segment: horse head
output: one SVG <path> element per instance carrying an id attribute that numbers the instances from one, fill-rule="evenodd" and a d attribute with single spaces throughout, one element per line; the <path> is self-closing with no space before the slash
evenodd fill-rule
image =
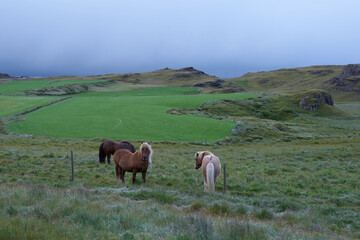
<path id="1" fill-rule="evenodd" d="M 140 150 L 143 162 L 144 161 L 148 161 L 150 166 L 152 162 L 151 158 L 152 152 L 151 145 L 146 142 L 145 141 L 142 145 L 141 143 Z"/>
<path id="2" fill-rule="evenodd" d="M 203 158 L 204 152 L 199 152 L 195 153 L 195 162 L 196 160 L 195 165 L 195 169 L 199 169 L 200 168 L 202 164 L 202 160 Z"/>

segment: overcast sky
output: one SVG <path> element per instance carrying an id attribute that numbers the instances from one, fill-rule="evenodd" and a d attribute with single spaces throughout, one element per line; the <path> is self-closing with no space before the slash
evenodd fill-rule
<path id="1" fill-rule="evenodd" d="M 26 75 L 32 76 L 77 75 L 90 75 L 112 73 L 143 72 L 166 68 L 179 68 L 192 66 L 209 74 L 221 77 L 235 77 L 249 72 L 315 65 L 332 65 L 360 63 L 360 0 L 180 0 L 96 0 L 0 0 L 0 73 L 8 73 L 13 76 Z"/>

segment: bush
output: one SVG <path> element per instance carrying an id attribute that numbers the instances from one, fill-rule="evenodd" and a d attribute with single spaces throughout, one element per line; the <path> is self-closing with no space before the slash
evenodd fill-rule
<path id="1" fill-rule="evenodd" d="M 274 213 L 271 211 L 267 209 L 263 209 L 259 211 L 256 211 L 255 213 L 255 217 L 261 220 L 272 220 L 274 217 Z"/>
<path id="2" fill-rule="evenodd" d="M 216 203 L 210 207 L 210 210 L 209 208 L 211 214 L 216 215 L 223 215 L 228 214 L 230 210 L 229 211 L 229 207 L 228 204 L 224 203 L 220 204 Z"/>

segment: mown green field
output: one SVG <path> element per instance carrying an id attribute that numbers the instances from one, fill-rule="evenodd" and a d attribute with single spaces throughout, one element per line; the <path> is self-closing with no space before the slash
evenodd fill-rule
<path id="1" fill-rule="evenodd" d="M 59 86 L 72 84 L 87 83 L 92 83 L 101 81 L 103 80 L 56 80 L 58 81 L 50 80 L 19 80 L 17 81 L 13 81 L 7 82 L 0 84 L 0 93 L 5 94 L 20 92 L 27 90 L 33 89 L 46 88 Z"/>
<path id="2" fill-rule="evenodd" d="M 28 110 L 38 106 L 41 106 L 49 103 L 59 98 L 60 97 L 40 97 L 18 96 L 0 96 L 0 117 L 4 117 L 8 116 Z"/>
<path id="3" fill-rule="evenodd" d="M 26 120 L 11 123 L 7 125 L 9 131 L 34 135 L 81 138 L 103 137 L 128 140 L 139 139 L 157 141 L 161 140 L 207 142 L 213 142 L 228 136 L 236 123 L 229 121 L 222 121 L 206 117 L 167 114 L 166 111 L 173 108 L 193 108 L 206 101 L 220 99 L 236 99 L 256 97 L 256 94 L 221 94 L 213 95 L 209 94 L 195 95 L 196 89 L 190 88 L 153 88 L 148 90 L 116 92 L 91 92 L 78 95 L 67 100 L 39 110 L 26 115 Z"/>

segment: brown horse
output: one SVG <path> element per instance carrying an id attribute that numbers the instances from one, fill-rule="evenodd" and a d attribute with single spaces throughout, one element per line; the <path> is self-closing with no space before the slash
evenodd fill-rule
<path id="1" fill-rule="evenodd" d="M 136 150 L 134 146 L 130 143 L 126 141 L 123 141 L 119 143 L 109 140 L 102 142 L 99 148 L 99 162 L 101 163 L 105 163 L 105 157 L 107 157 L 107 160 L 110 165 L 110 161 L 111 155 L 113 155 L 117 149 L 127 149 L 131 152 L 134 153 Z"/>
<path id="2" fill-rule="evenodd" d="M 210 152 L 206 151 L 202 152 L 197 152 L 195 155 L 195 159 L 196 161 L 195 165 L 195 169 L 199 169 L 201 167 L 203 172 L 204 180 L 204 191 L 213 192 L 215 191 L 215 182 L 217 177 L 220 173 L 221 172 L 221 168 L 220 159 L 216 156 Z"/>
<path id="3" fill-rule="evenodd" d="M 150 145 L 146 142 L 140 145 L 140 150 L 136 151 L 135 153 L 131 153 L 128 149 L 120 149 L 115 152 L 114 157 L 114 164 L 117 182 L 120 178 L 123 183 L 125 183 L 124 178 L 126 172 L 133 172 L 132 181 L 133 185 L 134 184 L 137 172 L 141 172 L 143 181 L 145 184 L 146 173 L 148 168 L 152 163 L 152 150 Z"/>

